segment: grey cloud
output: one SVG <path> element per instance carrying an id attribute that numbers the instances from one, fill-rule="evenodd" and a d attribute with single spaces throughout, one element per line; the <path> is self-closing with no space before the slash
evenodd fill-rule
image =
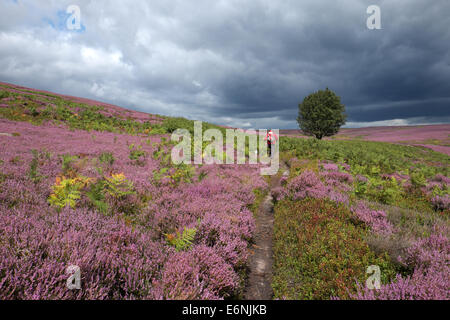
<path id="1" fill-rule="evenodd" d="M 0 11 L 4 13 L 0 22 L 0 79 L 38 88 L 97 99 L 144 111 L 169 115 L 183 115 L 188 118 L 205 120 L 226 125 L 259 128 L 295 128 L 299 102 L 311 92 L 327 87 L 337 92 L 347 109 L 349 123 L 354 125 L 401 119 L 402 123 L 433 123 L 450 117 L 450 3 L 446 0 L 427 1 L 419 0 L 376 1 L 369 0 L 323 1 L 240 1 L 234 0 L 215 2 L 203 0 L 191 1 L 79 1 L 85 32 L 75 33 L 60 29 L 61 14 L 72 1 L 19 1 L 1 1 Z M 367 30 L 366 25 L 366 8 L 375 2 L 381 6 L 383 30 Z"/>

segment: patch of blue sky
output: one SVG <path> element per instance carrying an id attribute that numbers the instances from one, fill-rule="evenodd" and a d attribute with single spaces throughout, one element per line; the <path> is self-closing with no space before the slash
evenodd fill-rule
<path id="1" fill-rule="evenodd" d="M 64 10 L 58 10 L 57 15 L 55 19 L 47 18 L 43 18 L 42 20 L 54 29 L 60 31 L 72 32 L 79 33 L 83 33 L 87 30 L 86 29 L 85 25 L 83 24 L 81 19 L 80 28 L 69 28 L 68 25 L 75 25 L 75 20 L 74 22 L 75 17 L 70 13 L 68 13 Z"/>

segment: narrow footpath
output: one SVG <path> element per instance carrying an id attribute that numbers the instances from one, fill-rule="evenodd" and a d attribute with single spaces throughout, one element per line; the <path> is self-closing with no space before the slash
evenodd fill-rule
<path id="1" fill-rule="evenodd" d="M 272 280 L 273 254 L 273 245 L 274 205 L 272 196 L 270 192 L 273 188 L 280 186 L 280 181 L 281 175 L 271 176 L 269 193 L 262 202 L 255 218 L 256 229 L 254 235 L 254 242 L 250 250 L 249 267 L 249 272 L 247 284 L 244 294 L 244 300 L 271 300 L 273 297 L 273 291 L 271 286 Z M 284 175 L 288 175 L 288 169 L 284 163 L 280 163 L 280 169 Z"/>

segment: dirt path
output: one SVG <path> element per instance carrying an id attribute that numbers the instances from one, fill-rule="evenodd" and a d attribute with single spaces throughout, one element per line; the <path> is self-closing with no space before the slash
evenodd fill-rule
<path id="1" fill-rule="evenodd" d="M 244 299 L 249 300 L 271 300 L 273 296 L 273 291 L 271 286 L 272 280 L 273 252 L 273 228 L 274 220 L 273 209 L 274 205 L 270 190 L 280 185 L 280 180 L 281 176 L 271 176 L 270 187 L 269 193 L 261 204 L 256 219 L 256 228 L 254 238 L 254 243 L 250 250 L 249 269 L 249 275 L 247 285 L 244 294 Z M 284 163 L 280 163 L 282 173 L 288 174 L 287 168 Z"/>

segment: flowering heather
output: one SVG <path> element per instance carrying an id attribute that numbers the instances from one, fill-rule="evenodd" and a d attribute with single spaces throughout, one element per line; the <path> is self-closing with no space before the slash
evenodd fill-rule
<path id="1" fill-rule="evenodd" d="M 387 217 L 385 212 L 381 210 L 374 210 L 369 207 L 364 201 L 360 201 L 350 209 L 355 213 L 358 218 L 373 230 L 373 232 L 388 235 L 393 234 L 394 228 L 391 223 L 387 219 Z"/>
<path id="2" fill-rule="evenodd" d="M 450 258 L 450 241 L 446 235 L 446 228 L 435 227 L 432 234 L 426 238 L 421 238 L 417 240 L 407 249 L 406 258 L 400 260 L 404 263 L 404 264 L 411 268 L 419 266 L 428 268 L 432 266 L 441 267 L 447 264 Z"/>
<path id="3" fill-rule="evenodd" d="M 108 132 L 69 130 L 63 126 L 47 124 L 36 126 L 26 122 L 16 122 L 0 119 L 0 132 L 9 134 L 0 136 L 0 290 L 0 299 L 220 299 L 234 296 L 241 288 L 241 275 L 248 259 L 248 244 L 253 235 L 254 219 L 248 208 L 255 201 L 254 188 L 267 188 L 267 184 L 261 177 L 257 166 L 225 165 L 205 165 L 195 169 L 189 179 L 175 182 L 174 178 L 155 179 L 155 173 L 168 166 L 153 153 L 164 144 L 161 136 L 142 137 Z M 58 182 L 78 177 L 90 178 L 79 190 L 80 198 L 75 200 L 72 207 L 61 208 L 49 205 L 48 200 Z M 196 228 L 195 237 L 189 249 L 176 251 L 166 238 L 185 228 Z M 66 289 L 66 267 L 77 264 L 81 270 L 82 291 Z M 138 162 L 130 157 L 130 145 L 138 146 L 142 156 Z M 174 174 L 173 167 L 167 174 Z"/>
<path id="4" fill-rule="evenodd" d="M 416 126 L 376 127 L 352 129 L 341 129 L 340 134 L 351 137 L 363 136 L 365 140 L 377 141 L 390 142 L 407 141 L 405 140 L 423 141 L 429 139 L 441 139 L 443 140 L 448 138 L 448 133 L 450 130 L 450 126 L 447 124 L 442 124 L 440 125 Z"/>
<path id="5" fill-rule="evenodd" d="M 339 171 L 339 167 L 337 164 L 330 162 L 320 162 L 318 167 L 324 170 L 319 172 L 319 176 L 310 169 L 306 169 L 299 175 L 290 180 L 283 189 L 282 187 L 272 190 L 272 194 L 276 200 L 281 200 L 291 194 L 294 200 L 307 198 L 307 197 L 319 199 L 323 199 L 327 198 L 333 201 L 348 204 L 349 198 L 347 193 L 352 190 L 353 181 L 353 177 L 351 174 L 344 171 Z M 291 164 L 307 164 L 307 161 L 291 160 Z M 347 170 L 351 168 L 347 165 L 343 166 L 340 166 Z M 282 185 L 283 186 L 284 182 L 283 180 Z"/>
<path id="6" fill-rule="evenodd" d="M 450 257 L 450 242 L 447 236 L 441 233 L 436 233 L 427 238 L 418 239 L 411 247 L 407 249 L 406 258 L 402 259 L 405 264 L 414 270 L 411 276 L 403 277 L 399 275 L 390 283 L 384 285 L 378 290 L 372 290 L 359 286 L 358 293 L 351 297 L 356 299 L 371 300 L 377 299 L 384 300 L 414 299 L 417 300 L 421 299 L 432 300 L 450 300 L 450 267 L 449 263 Z"/>
<path id="7" fill-rule="evenodd" d="M 353 182 L 353 177 L 351 174 L 344 172 L 330 171 L 326 171 L 328 172 L 321 172 L 320 175 L 325 181 L 328 185 L 347 192 L 351 190 L 351 186 Z"/>
<path id="8" fill-rule="evenodd" d="M 427 148 L 432 150 L 436 152 L 438 152 L 449 155 L 450 157 L 450 147 L 448 146 L 439 145 L 423 144 L 413 144 L 416 146 Z"/>
<path id="9" fill-rule="evenodd" d="M 363 183 L 369 182 L 368 181 L 367 177 L 366 177 L 362 175 L 357 175 L 356 178 L 357 181 Z"/>
<path id="10" fill-rule="evenodd" d="M 450 209 L 450 178 L 447 177 L 441 174 L 437 174 L 434 178 L 429 180 L 426 186 L 422 189 L 425 194 L 431 199 L 431 202 L 436 210 L 446 210 Z"/>
<path id="11" fill-rule="evenodd" d="M 332 171 L 321 173 L 321 176 L 324 176 L 325 184 L 312 170 L 304 170 L 299 176 L 295 177 L 286 184 L 286 191 L 277 189 L 272 192 L 273 196 L 278 200 L 282 199 L 287 195 L 292 195 L 293 200 L 302 199 L 309 197 L 319 199 L 323 199 L 327 198 L 333 201 L 344 203 L 348 203 L 348 197 L 344 192 L 350 191 L 350 186 L 345 183 L 353 182 L 351 175 L 343 172 L 338 172 Z"/>
<path id="12" fill-rule="evenodd" d="M 449 210 L 450 208 L 450 195 L 446 194 L 447 195 L 441 196 L 437 195 L 432 198 L 431 201 L 434 206 L 436 209 L 437 210 Z"/>
<path id="13" fill-rule="evenodd" d="M 340 203 L 348 204 L 349 202 L 349 196 L 344 193 L 338 192 L 334 190 L 330 190 L 329 193 L 328 198 L 332 201 L 334 201 Z"/>
<path id="14" fill-rule="evenodd" d="M 351 167 L 349 164 L 344 163 L 340 163 L 340 165 L 344 170 L 349 171 L 350 171 Z"/>
<path id="15" fill-rule="evenodd" d="M 319 161 L 319 165 L 322 170 L 327 172 L 331 171 L 333 172 L 339 172 L 341 167 L 343 170 L 350 171 L 350 167 L 348 164 L 344 163 L 339 163 L 339 164 L 331 162 L 332 161 Z"/>
<path id="16" fill-rule="evenodd" d="M 337 164 L 331 163 L 322 163 L 321 165 L 323 169 L 323 170 L 328 171 L 339 171 L 339 168 Z"/>
<path id="17" fill-rule="evenodd" d="M 403 278 L 399 275 L 397 275 L 396 279 L 387 285 L 381 285 L 380 290 L 371 290 L 361 286 L 359 286 L 359 290 L 357 294 L 351 296 L 352 299 L 365 300 L 446 300 L 450 299 L 448 292 L 450 281 L 449 277 L 450 269 L 446 266 L 443 271 L 430 269 L 425 271 L 423 268 L 416 269 L 412 275 Z"/>
<path id="18" fill-rule="evenodd" d="M 286 188 L 282 186 L 279 186 L 271 189 L 271 194 L 273 198 L 275 201 L 279 201 L 285 198 L 289 194 Z"/>
<path id="19" fill-rule="evenodd" d="M 327 198 L 327 189 L 319 178 L 312 170 L 306 170 L 298 176 L 292 179 L 287 185 L 288 190 L 293 194 L 293 199 L 302 199 L 307 197 L 316 198 Z"/>
<path id="20" fill-rule="evenodd" d="M 171 255 L 165 266 L 162 278 L 154 283 L 154 299 L 162 299 L 166 298 L 171 299 L 219 299 L 228 296 L 238 288 L 239 279 L 231 265 L 226 262 L 213 248 L 203 245 L 199 245 L 186 252 L 178 252 Z"/>
<path id="21" fill-rule="evenodd" d="M 274 200 L 275 201 L 279 201 L 285 198 L 289 193 L 286 187 L 286 185 L 288 181 L 288 176 L 284 175 L 280 177 L 280 185 L 271 189 L 271 194 Z"/>

